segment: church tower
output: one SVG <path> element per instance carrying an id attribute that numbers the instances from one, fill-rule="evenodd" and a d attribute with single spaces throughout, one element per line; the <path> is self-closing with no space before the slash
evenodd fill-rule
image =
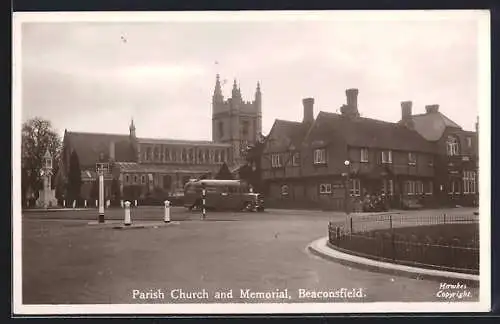
<path id="1" fill-rule="evenodd" d="M 212 140 L 217 143 L 230 143 L 232 147 L 232 162 L 235 164 L 240 164 L 244 162 L 247 146 L 252 145 L 257 141 L 262 131 L 262 110 L 261 106 L 262 98 L 260 83 L 257 83 L 257 87 L 254 101 L 244 101 L 242 95 L 240 87 L 236 79 L 233 81 L 231 97 L 224 101 L 219 74 L 217 74 L 214 92 L 212 99 Z"/>

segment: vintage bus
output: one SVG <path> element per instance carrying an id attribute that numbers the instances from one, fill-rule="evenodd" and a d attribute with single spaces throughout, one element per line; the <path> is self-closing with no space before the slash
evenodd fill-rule
<path id="1" fill-rule="evenodd" d="M 184 189 L 184 206 L 190 210 L 202 208 L 202 190 L 206 189 L 206 200 L 205 205 L 208 210 L 229 210 L 264 211 L 264 203 L 262 197 L 259 193 L 254 193 L 251 187 L 245 182 L 238 180 L 222 180 L 205 179 L 201 180 L 191 180 L 186 183 Z"/>

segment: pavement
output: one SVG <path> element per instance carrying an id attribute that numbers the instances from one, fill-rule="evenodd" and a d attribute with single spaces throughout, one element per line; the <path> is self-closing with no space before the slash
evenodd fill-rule
<path id="1" fill-rule="evenodd" d="M 345 214 L 332 212 L 268 210 L 263 213 L 242 212 L 236 213 L 209 213 L 203 222 L 198 212 L 188 212 L 181 208 L 172 207 L 171 218 L 175 226 L 148 226 L 135 230 L 111 230 L 123 220 L 123 210 L 106 210 L 106 217 L 110 224 L 104 226 L 88 225 L 97 219 L 96 210 L 49 213 L 26 213 L 22 214 L 23 272 L 23 303 L 28 304 L 98 304 L 121 303 L 217 303 L 288 302 L 292 303 L 313 302 L 371 302 L 478 301 L 478 288 L 466 287 L 467 297 L 450 299 L 442 294 L 441 284 L 455 284 L 455 280 L 439 282 L 370 271 L 326 260 L 309 252 L 307 246 L 319 237 L 326 237 L 328 221 L 345 223 Z M 132 209 L 132 220 L 136 223 L 161 224 L 163 220 L 162 207 Z M 243 294 L 247 289 L 251 292 L 264 292 L 288 289 L 290 299 L 285 300 L 275 297 L 266 300 L 251 298 Z M 210 296 L 206 299 L 178 299 L 174 293 L 199 291 L 204 288 Z M 165 292 L 165 299 L 134 298 L 134 292 L 159 291 Z M 311 291 L 332 291 L 328 298 L 312 299 Z M 234 292 L 234 297 L 225 299 L 215 298 L 221 292 Z M 351 297 L 333 292 L 357 290 Z M 471 210 L 457 209 L 449 212 L 468 214 Z M 438 212 L 426 211 L 430 216 Z"/>
<path id="2" fill-rule="evenodd" d="M 324 237 L 312 242 L 308 247 L 311 252 L 326 259 L 335 261 L 345 265 L 353 266 L 362 269 L 367 269 L 371 271 L 376 271 L 384 273 L 394 274 L 400 276 L 407 276 L 412 278 L 433 280 L 439 282 L 448 281 L 450 280 L 460 282 L 472 287 L 479 287 L 479 275 L 467 274 L 414 267 L 392 263 L 378 261 L 358 256 L 343 252 L 328 246 L 328 237 Z"/>

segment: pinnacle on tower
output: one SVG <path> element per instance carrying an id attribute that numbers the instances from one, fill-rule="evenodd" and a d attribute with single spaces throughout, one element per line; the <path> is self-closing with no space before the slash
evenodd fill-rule
<path id="1" fill-rule="evenodd" d="M 214 91 L 213 100 L 215 102 L 219 102 L 223 101 L 223 97 L 221 87 L 220 80 L 220 76 L 217 72 L 216 77 L 216 83 Z"/>
<path id="2" fill-rule="evenodd" d="M 232 98 L 239 98 L 240 96 L 238 87 L 236 78 L 235 77 L 233 84 L 232 94 Z"/>

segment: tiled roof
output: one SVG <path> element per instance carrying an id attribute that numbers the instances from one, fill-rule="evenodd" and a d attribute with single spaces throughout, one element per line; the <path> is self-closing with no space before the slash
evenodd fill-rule
<path id="1" fill-rule="evenodd" d="M 274 152 L 287 150 L 291 147 L 299 148 L 308 129 L 309 124 L 303 124 L 305 123 L 291 121 L 276 119 L 272 127 L 267 140 L 268 142 L 265 151 L 272 151 Z"/>
<path id="2" fill-rule="evenodd" d="M 213 165 L 209 166 L 199 165 L 192 165 L 170 164 L 143 164 L 132 162 L 116 162 L 115 165 L 120 168 L 121 172 L 154 173 L 201 173 L 216 172 L 220 169 L 220 165 Z"/>
<path id="3" fill-rule="evenodd" d="M 434 152 L 435 148 L 431 143 L 427 141 L 415 131 L 409 129 L 398 123 L 393 123 L 367 118 L 360 117 L 356 118 L 349 118 L 338 114 L 325 112 L 320 112 L 318 116 L 315 124 L 313 124 L 314 129 L 309 132 L 307 141 L 321 140 L 327 142 L 334 136 L 341 136 L 346 142 L 350 146 L 399 150 L 422 152 Z"/>
<path id="4" fill-rule="evenodd" d="M 232 146 L 230 144 L 222 143 L 215 143 L 211 141 L 206 141 L 184 140 L 171 139 L 149 138 L 138 138 L 138 143 L 159 144 L 182 145 L 203 146 L 224 147 L 228 147 Z"/>
<path id="5" fill-rule="evenodd" d="M 65 141 L 67 141 L 70 147 L 76 151 L 78 155 L 80 164 L 83 167 L 90 167 L 98 161 L 102 152 L 106 161 L 109 157 L 111 143 L 113 142 L 115 146 L 115 160 L 122 161 L 133 161 L 133 155 L 128 135 L 115 134 L 97 133 L 72 132 L 68 131 L 65 134 Z"/>
<path id="6" fill-rule="evenodd" d="M 412 116 L 414 127 L 417 132 L 426 139 L 430 141 L 436 141 L 440 139 L 445 131 L 446 127 L 461 128 L 460 126 L 444 115 L 439 112 L 433 112 L 431 113 L 421 114 Z"/>

